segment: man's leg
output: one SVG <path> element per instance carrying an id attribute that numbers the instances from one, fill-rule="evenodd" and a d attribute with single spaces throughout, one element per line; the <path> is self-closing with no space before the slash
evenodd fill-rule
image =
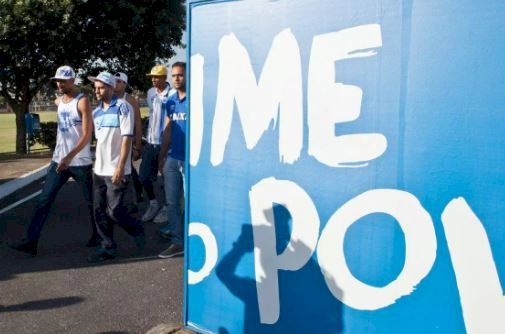
<path id="1" fill-rule="evenodd" d="M 101 239 L 101 247 L 106 249 L 111 248 L 115 248 L 115 243 L 113 237 L 113 226 L 112 222 L 108 219 L 107 214 L 107 209 L 108 205 L 107 200 L 107 195 L 108 189 L 107 180 L 111 177 L 101 176 L 94 174 L 93 177 L 94 187 L 93 185 L 94 192 L 93 196 L 94 206 L 94 214 L 96 223 L 97 231 Z"/>
<path id="2" fill-rule="evenodd" d="M 172 243 L 168 248 L 159 254 L 159 257 L 164 258 L 168 258 L 183 254 L 184 250 L 184 222 L 180 203 L 181 195 L 184 191 L 184 162 L 168 157 L 167 158 L 164 166 L 165 186 L 165 191 L 168 214 L 168 224 L 159 231 L 163 234 L 167 234 L 170 230 Z"/>
<path id="3" fill-rule="evenodd" d="M 109 177 L 93 174 L 93 191 L 94 213 L 97 230 L 101 240 L 100 245 L 94 254 L 88 257 L 88 262 L 96 263 L 115 258 L 116 254 L 116 248 L 117 248 L 113 239 L 113 223 L 107 215 L 107 190 L 108 192 L 107 183 L 107 179 L 111 179 Z"/>
<path id="4" fill-rule="evenodd" d="M 63 171 L 59 173 L 56 173 L 57 164 L 53 161 L 48 168 L 42 192 L 38 200 L 34 214 L 30 223 L 27 229 L 27 234 L 26 238 L 16 243 L 9 245 L 14 249 L 26 252 L 36 256 L 37 250 L 37 246 L 41 231 L 47 219 L 50 210 L 57 194 L 61 188 L 69 178 L 70 174 L 68 170 Z"/>
<path id="5" fill-rule="evenodd" d="M 143 185 L 149 199 L 149 204 L 148 208 L 142 217 L 142 221 L 149 221 L 153 219 L 156 215 L 160 207 L 155 195 L 154 188 L 154 182 L 156 181 L 158 170 L 158 165 L 159 145 L 147 144 L 144 149 L 142 155 L 142 161 L 141 161 L 139 177 Z"/>
<path id="6" fill-rule="evenodd" d="M 145 238 L 144 229 L 140 222 L 130 215 L 127 208 L 128 206 L 126 202 L 128 199 L 126 195 L 131 179 L 129 175 L 125 177 L 125 181 L 123 181 L 118 184 L 113 184 L 110 179 L 106 179 L 107 185 L 107 193 L 108 213 L 111 219 L 120 226 L 133 237 L 139 251 L 143 251 L 145 243 Z"/>
<path id="7" fill-rule="evenodd" d="M 131 169 L 131 174 L 134 187 L 135 190 L 137 203 L 138 203 L 142 202 L 143 198 L 143 186 L 138 173 L 132 162 Z"/>
<path id="8" fill-rule="evenodd" d="M 150 201 L 156 199 L 155 195 L 153 182 L 156 182 L 157 172 L 158 156 L 159 150 L 156 146 L 151 144 L 147 144 L 144 149 L 142 153 L 142 160 L 140 165 L 139 176 L 140 181 L 145 189 Z"/>
<path id="9" fill-rule="evenodd" d="M 72 176 L 81 187 L 88 209 L 90 220 L 92 234 L 89 240 L 86 244 L 86 247 L 94 247 L 99 245 L 99 238 L 94 218 L 93 197 L 93 186 L 92 165 L 87 166 L 82 166 L 70 167 L 69 169 L 72 175 Z"/>

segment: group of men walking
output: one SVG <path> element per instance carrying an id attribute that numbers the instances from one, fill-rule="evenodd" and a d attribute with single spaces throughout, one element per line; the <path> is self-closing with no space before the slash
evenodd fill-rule
<path id="1" fill-rule="evenodd" d="M 168 69 L 162 65 L 155 66 L 148 75 L 151 79 L 153 86 L 147 93 L 147 101 L 149 108 L 149 121 L 146 144 L 142 147 L 142 128 L 139 104 L 135 98 L 125 92 L 128 81 L 127 75 L 121 72 L 114 75 L 108 72 L 101 72 L 95 77 L 88 77 L 93 83 L 98 105 L 92 113 L 89 99 L 79 92 L 75 84 L 76 73 L 69 65 L 58 68 L 54 77 L 58 90 L 62 95 L 56 99 L 58 119 L 57 141 L 52 160 L 48 168 L 44 186 L 24 239 L 10 245 L 13 249 L 36 255 L 41 232 L 57 193 L 71 176 L 79 184 L 83 192 L 90 216 L 91 234 L 86 247 L 96 247 L 96 251 L 87 260 L 91 262 L 101 262 L 116 257 L 117 247 L 114 238 L 113 227 L 117 224 L 133 237 L 139 253 L 144 250 L 145 238 L 143 222 L 152 221 L 166 224 L 159 230 L 162 236 L 171 240 L 170 246 L 158 256 L 164 258 L 173 257 L 184 253 L 184 227 L 181 201 L 184 197 L 184 170 L 187 109 L 185 79 L 185 63 L 177 62 L 172 65 L 173 90 L 167 82 Z M 139 220 L 130 215 L 130 202 L 129 190 L 133 181 L 138 202 L 142 200 L 144 189 L 149 201 L 148 208 Z M 158 171 L 162 173 L 165 197 L 163 206 L 159 204 L 154 189 Z M 97 141 L 93 168 L 90 144 L 93 128 Z M 131 162 L 142 157 L 138 176 Z"/>

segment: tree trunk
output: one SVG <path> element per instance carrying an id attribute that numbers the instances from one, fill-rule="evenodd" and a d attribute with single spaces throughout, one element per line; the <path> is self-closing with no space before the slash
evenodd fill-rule
<path id="1" fill-rule="evenodd" d="M 16 116 L 16 154 L 26 154 L 27 152 L 26 133 L 25 114 L 28 113 L 28 104 L 24 103 L 18 104 L 10 104 Z"/>

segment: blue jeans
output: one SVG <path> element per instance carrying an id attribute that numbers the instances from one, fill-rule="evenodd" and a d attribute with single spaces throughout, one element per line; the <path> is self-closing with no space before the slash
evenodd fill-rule
<path id="1" fill-rule="evenodd" d="M 52 161 L 48 167 L 44 185 L 33 216 L 30 224 L 27 230 L 27 238 L 31 241 L 35 241 L 39 239 L 42 228 L 46 221 L 53 203 L 58 193 L 62 187 L 68 180 L 71 177 L 79 184 L 83 193 L 89 211 L 93 235 L 96 235 L 96 228 L 93 217 L 93 194 L 92 189 L 93 185 L 92 176 L 92 166 L 72 166 L 59 173 L 56 173 L 57 163 Z"/>
<path id="2" fill-rule="evenodd" d="M 168 156 L 165 161 L 163 169 L 164 188 L 168 215 L 168 223 L 160 230 L 163 232 L 172 232 L 173 235 L 172 240 L 177 244 L 184 245 L 184 225 L 183 206 L 185 191 L 184 161 L 178 160 Z"/>

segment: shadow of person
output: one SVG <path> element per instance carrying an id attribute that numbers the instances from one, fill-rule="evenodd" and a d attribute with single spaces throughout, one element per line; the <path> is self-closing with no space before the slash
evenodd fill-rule
<path id="1" fill-rule="evenodd" d="M 85 300 L 80 297 L 64 297 L 60 298 L 55 298 L 47 299 L 32 301 L 27 302 L 13 305 L 4 306 L 0 305 L 0 313 L 8 312 L 27 311 L 33 311 L 50 309 L 66 307 L 75 304 L 80 303 Z"/>
<path id="2" fill-rule="evenodd" d="M 243 333 L 343 333 L 343 304 L 330 293 L 319 267 L 312 255 L 300 269 L 294 271 L 278 270 L 279 314 L 278 319 L 272 324 L 261 324 L 258 294 L 258 289 L 264 288 L 267 276 L 260 280 L 237 276 L 236 270 L 243 256 L 254 251 L 254 235 L 258 236 L 264 233 L 275 233 L 277 256 L 282 255 L 296 256 L 303 253 L 312 254 L 312 250 L 300 240 L 291 240 L 291 216 L 288 210 L 277 203 L 273 208 L 273 221 L 266 225 L 256 226 L 253 234 L 253 225 L 247 224 L 242 225 L 241 234 L 233 244 L 232 248 L 222 259 L 216 267 L 217 276 L 233 295 L 241 300 L 245 306 L 243 320 Z M 261 261 L 268 261 L 262 249 L 255 249 Z M 266 302 L 273 304 L 277 303 L 275 292 L 267 297 L 273 299 Z M 218 331 L 221 334 L 229 333 L 226 328 L 220 327 Z"/>

